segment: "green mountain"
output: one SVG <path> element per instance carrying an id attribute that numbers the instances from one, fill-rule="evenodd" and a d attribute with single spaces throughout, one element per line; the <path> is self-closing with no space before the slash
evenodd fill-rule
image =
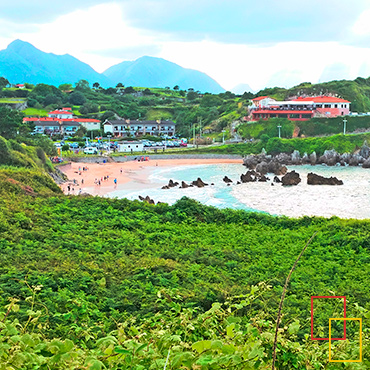
<path id="1" fill-rule="evenodd" d="M 178 85 L 180 89 L 185 89 L 192 88 L 201 92 L 220 93 L 225 91 L 217 82 L 207 75 L 199 71 L 184 68 L 176 64 L 161 58 L 145 56 L 131 62 L 126 61 L 108 68 L 103 74 L 112 80 L 115 84 L 120 82 L 127 86 L 154 87 L 173 87 Z"/>
<path id="2" fill-rule="evenodd" d="M 58 86 L 63 83 L 75 83 L 81 79 L 85 79 L 91 83 L 98 82 L 103 86 L 107 87 L 111 85 L 111 81 L 106 77 L 97 72 L 87 64 L 80 61 L 69 54 L 61 55 L 57 55 L 50 53 L 46 53 L 36 48 L 29 43 L 19 40 L 15 40 L 4 50 L 0 50 L 0 75 L 6 78 L 12 83 L 22 83 L 26 82 L 35 84 L 40 83 L 44 83 Z"/>

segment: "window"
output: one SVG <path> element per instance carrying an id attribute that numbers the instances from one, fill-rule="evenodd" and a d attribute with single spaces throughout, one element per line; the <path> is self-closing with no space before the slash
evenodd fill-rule
<path id="1" fill-rule="evenodd" d="M 288 118 L 288 114 L 278 114 L 278 117 L 281 118 Z"/>
<path id="2" fill-rule="evenodd" d="M 331 108 L 331 104 L 326 104 L 325 103 L 324 108 Z"/>
<path id="3" fill-rule="evenodd" d="M 311 114 L 302 114 L 302 118 L 308 119 L 312 118 Z"/>
<path id="4" fill-rule="evenodd" d="M 290 114 L 290 118 L 292 118 L 296 119 L 300 118 L 300 115 L 298 114 Z"/>
<path id="5" fill-rule="evenodd" d="M 322 104 L 318 104 L 317 103 L 316 108 L 322 108 Z"/>

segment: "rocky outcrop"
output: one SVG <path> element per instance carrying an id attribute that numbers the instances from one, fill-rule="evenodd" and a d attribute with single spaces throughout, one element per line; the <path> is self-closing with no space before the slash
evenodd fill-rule
<path id="1" fill-rule="evenodd" d="M 197 180 L 193 181 L 192 184 L 193 185 L 199 187 L 197 188 L 201 188 L 207 186 L 209 185 L 205 183 L 201 180 L 202 179 L 198 177 Z"/>
<path id="2" fill-rule="evenodd" d="M 327 164 L 325 165 L 332 166 L 337 165 L 335 164 L 339 162 L 339 154 L 333 149 L 331 150 L 325 150 L 325 151 L 323 155 L 319 157 L 318 163 Z"/>
<path id="3" fill-rule="evenodd" d="M 365 168 L 370 168 L 370 158 L 369 158 L 367 159 L 363 162 L 363 163 L 362 167 Z"/>
<path id="4" fill-rule="evenodd" d="M 138 196 L 141 201 L 146 202 L 150 204 L 155 204 L 154 200 L 149 197 L 150 196 L 146 196 L 145 198 L 139 195 L 140 196 Z"/>
<path id="5" fill-rule="evenodd" d="M 241 182 L 244 183 L 252 182 L 256 181 L 256 172 L 254 170 L 250 170 L 249 172 L 248 170 L 246 174 L 242 174 L 240 177 Z"/>
<path id="6" fill-rule="evenodd" d="M 365 139 L 363 146 L 361 148 L 359 153 L 362 158 L 367 159 L 370 157 L 370 147 L 369 147 L 367 142 Z"/>
<path id="7" fill-rule="evenodd" d="M 281 183 L 282 181 L 278 178 L 280 177 L 275 176 L 273 180 L 273 182 L 277 183 Z"/>
<path id="8" fill-rule="evenodd" d="M 302 160 L 300 154 L 298 150 L 294 150 L 291 156 L 291 163 L 294 165 L 298 165 L 302 164 Z"/>
<path id="9" fill-rule="evenodd" d="M 232 183 L 233 181 L 229 178 L 227 177 L 229 176 L 224 176 L 223 181 L 226 183 Z"/>
<path id="10" fill-rule="evenodd" d="M 343 181 L 341 180 L 339 180 L 335 177 L 326 178 L 322 176 L 313 173 L 309 173 L 307 176 L 307 184 L 310 185 L 343 185 Z"/>
<path id="11" fill-rule="evenodd" d="M 182 180 L 180 188 L 183 189 L 188 188 L 191 186 L 189 185 L 183 181 Z"/>
<path id="12" fill-rule="evenodd" d="M 282 177 L 281 182 L 282 180 L 282 185 L 285 186 L 298 185 L 301 181 L 301 179 L 298 173 L 293 170 L 293 171 L 287 173 L 286 175 Z"/>
<path id="13" fill-rule="evenodd" d="M 259 163 L 256 166 L 256 172 L 260 173 L 260 174 L 264 175 L 268 173 L 268 163 L 265 161 L 263 161 Z"/>
<path id="14" fill-rule="evenodd" d="M 171 179 L 170 178 L 168 185 L 163 186 L 161 189 L 169 189 L 177 186 L 180 184 L 177 182 L 175 182 Z"/>

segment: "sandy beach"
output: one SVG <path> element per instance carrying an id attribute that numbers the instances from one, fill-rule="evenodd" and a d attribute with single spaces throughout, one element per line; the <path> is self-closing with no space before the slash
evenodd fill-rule
<path id="1" fill-rule="evenodd" d="M 130 161 L 119 163 L 115 162 L 111 163 L 78 163 L 74 162 L 58 167 L 64 173 L 65 173 L 69 180 L 60 186 L 65 194 L 73 194 L 77 195 L 83 193 L 102 196 L 116 190 L 120 190 L 120 186 L 130 182 L 142 184 L 146 182 L 151 169 L 161 167 L 177 167 L 183 165 L 218 164 L 229 163 L 243 163 L 242 159 L 213 158 L 211 159 L 166 159 L 143 161 Z M 117 182 L 115 185 L 115 178 Z"/>

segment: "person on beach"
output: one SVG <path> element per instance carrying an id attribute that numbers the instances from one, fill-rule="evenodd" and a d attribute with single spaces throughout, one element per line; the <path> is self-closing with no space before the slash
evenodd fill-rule
<path id="1" fill-rule="evenodd" d="M 68 183 L 67 188 L 68 192 L 70 192 L 71 188 L 71 187 Z"/>
<path id="2" fill-rule="evenodd" d="M 81 183 L 83 186 L 84 182 L 84 179 L 81 179 Z"/>
<path id="3" fill-rule="evenodd" d="M 115 177 L 114 181 L 114 184 L 117 185 L 117 179 Z"/>
<path id="4" fill-rule="evenodd" d="M 121 175 L 123 173 L 123 169 L 121 167 L 120 172 Z"/>

